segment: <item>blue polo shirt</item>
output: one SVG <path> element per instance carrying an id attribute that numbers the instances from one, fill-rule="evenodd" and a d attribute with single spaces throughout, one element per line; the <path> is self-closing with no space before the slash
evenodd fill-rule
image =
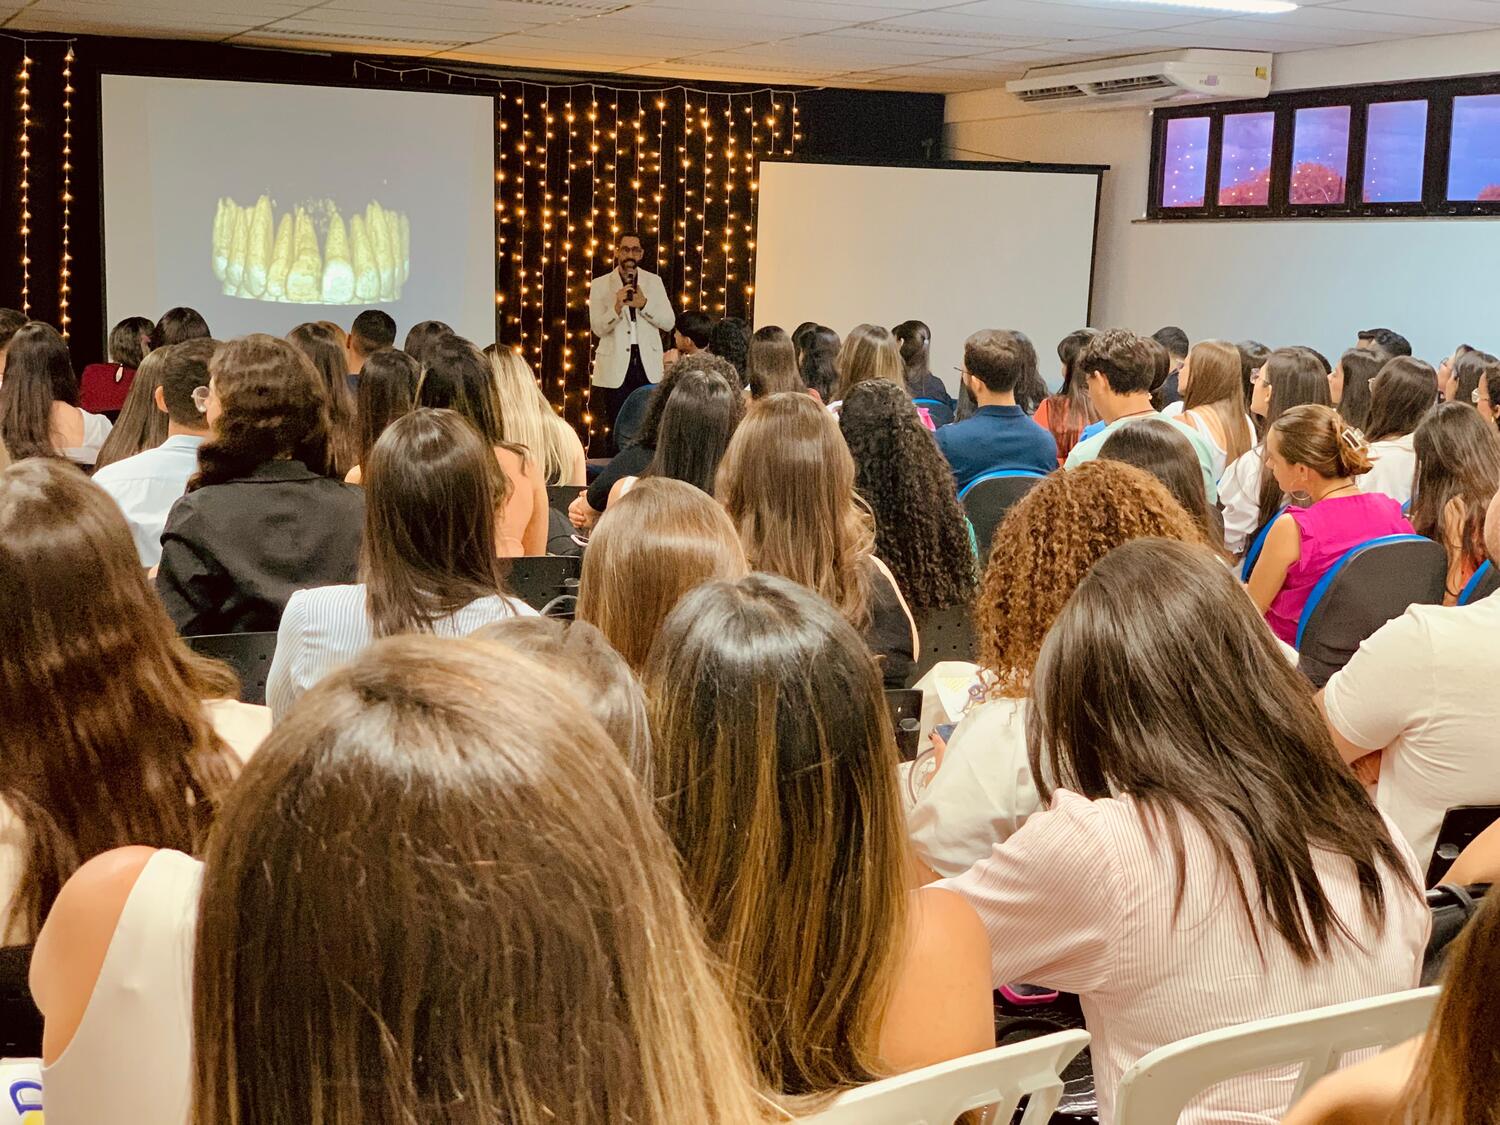
<path id="1" fill-rule="evenodd" d="M 1045 474 L 1057 469 L 1058 451 L 1054 437 L 1015 405 L 1003 406 L 990 405 L 981 407 L 968 419 L 938 429 L 935 436 L 939 447 L 951 465 L 959 492 L 985 473 L 1006 470 L 1024 470 Z"/>

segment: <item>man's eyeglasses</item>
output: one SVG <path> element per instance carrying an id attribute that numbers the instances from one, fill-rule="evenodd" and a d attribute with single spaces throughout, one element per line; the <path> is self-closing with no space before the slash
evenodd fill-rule
<path id="1" fill-rule="evenodd" d="M 191 397 L 195 406 L 200 413 L 206 413 L 210 392 L 209 386 L 199 386 L 193 390 Z"/>

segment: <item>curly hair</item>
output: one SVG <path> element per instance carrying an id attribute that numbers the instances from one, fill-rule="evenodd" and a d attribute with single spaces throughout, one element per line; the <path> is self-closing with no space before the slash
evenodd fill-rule
<path id="1" fill-rule="evenodd" d="M 1117 546 L 1139 538 L 1160 538 L 1207 546 L 1202 529 L 1158 480 L 1143 470 L 1119 462 L 1095 461 L 1044 479 L 1011 509 L 997 530 L 974 610 L 978 656 L 990 697 L 1019 698 L 1029 692 L 1032 673 L 1049 629 L 1092 566 Z"/>
<path id="2" fill-rule="evenodd" d="M 870 507 L 876 522 L 876 555 L 887 564 L 912 610 L 919 613 L 968 603 L 975 588 L 975 557 L 963 511 L 957 499 L 952 472 L 901 384 L 871 380 L 855 386 L 844 403 L 839 425 L 856 466 L 855 489 Z"/>

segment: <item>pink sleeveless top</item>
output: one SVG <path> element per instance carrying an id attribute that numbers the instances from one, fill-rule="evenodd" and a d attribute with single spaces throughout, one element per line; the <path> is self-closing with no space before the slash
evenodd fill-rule
<path id="1" fill-rule="evenodd" d="M 1266 618 L 1276 636 L 1288 644 L 1295 644 L 1300 617 L 1313 588 L 1343 554 L 1359 544 L 1385 536 L 1415 533 L 1398 502 L 1381 493 L 1361 493 L 1322 500 L 1307 508 L 1289 507 L 1285 513 L 1297 523 L 1301 536 L 1301 554 L 1288 570 L 1283 586 L 1266 613 Z"/>

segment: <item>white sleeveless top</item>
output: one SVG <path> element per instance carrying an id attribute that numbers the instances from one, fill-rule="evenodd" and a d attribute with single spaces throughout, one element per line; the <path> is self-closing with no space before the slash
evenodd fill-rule
<path id="1" fill-rule="evenodd" d="M 193 951 L 202 864 L 181 852 L 160 849 L 147 861 L 126 901 L 80 1024 L 58 1061 L 41 1071 L 47 1125 L 176 1125 L 187 1120 L 191 1086 L 191 986 Z"/>

